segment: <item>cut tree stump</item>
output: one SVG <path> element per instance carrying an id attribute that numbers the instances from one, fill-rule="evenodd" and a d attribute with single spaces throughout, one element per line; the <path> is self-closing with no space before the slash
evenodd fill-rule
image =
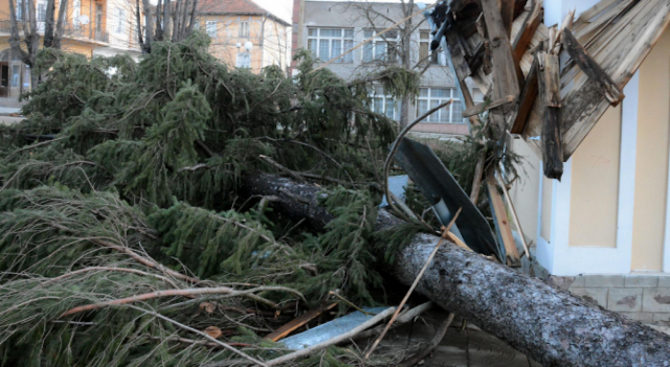
<path id="1" fill-rule="evenodd" d="M 670 336 L 552 287 L 540 280 L 489 260 L 481 255 L 464 250 L 447 241 L 439 251 L 415 290 L 443 308 L 459 315 L 547 367 L 653 367 L 670 366 Z M 271 174 L 254 174 L 247 181 L 250 194 L 279 197 L 271 203 L 285 215 L 310 222 L 315 230 L 322 230 L 330 215 L 324 208 L 303 203 L 317 202 L 315 196 L 321 189 L 309 183 L 300 183 Z M 439 238 L 429 234 L 417 234 L 410 243 L 395 255 L 395 262 L 387 270 L 402 283 L 409 286 L 413 282 Z M 381 209 L 377 222 L 377 230 L 388 229 L 404 222 Z"/>

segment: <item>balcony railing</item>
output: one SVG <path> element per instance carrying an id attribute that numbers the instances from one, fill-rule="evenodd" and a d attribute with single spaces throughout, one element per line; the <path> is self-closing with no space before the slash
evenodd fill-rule
<path id="1" fill-rule="evenodd" d="M 63 37 L 65 39 L 69 38 L 95 41 L 107 43 L 109 42 L 109 33 L 96 30 L 95 24 L 79 24 L 67 23 L 64 28 Z M 11 32 L 11 20 L 5 20 L 0 22 L 0 32 L 7 33 Z M 45 23 L 43 22 L 38 22 L 37 29 L 39 34 L 43 34 Z M 18 25 L 19 29 L 19 34 L 23 36 L 23 25 L 20 20 Z"/>

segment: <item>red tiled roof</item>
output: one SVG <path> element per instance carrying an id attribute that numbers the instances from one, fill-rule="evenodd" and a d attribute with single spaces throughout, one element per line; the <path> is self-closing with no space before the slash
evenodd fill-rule
<path id="1" fill-rule="evenodd" d="M 201 14 L 226 14 L 249 15 L 267 15 L 279 22 L 288 26 L 290 24 L 274 15 L 265 9 L 250 0 L 200 0 L 198 7 Z"/>

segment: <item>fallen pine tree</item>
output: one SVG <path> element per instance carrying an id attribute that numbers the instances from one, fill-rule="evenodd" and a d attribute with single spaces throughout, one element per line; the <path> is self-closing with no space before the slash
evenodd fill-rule
<path id="1" fill-rule="evenodd" d="M 258 76 L 243 70 L 230 70 L 207 54 L 207 39 L 199 34 L 181 43 L 156 43 L 140 64 L 124 57 L 91 60 L 46 49 L 40 56 L 44 82 L 31 92 L 24 123 L 0 128 L 0 351 L 6 366 L 142 366 L 260 365 L 290 352 L 263 337 L 337 293 L 359 306 L 395 303 L 384 296 L 385 279 L 380 271 L 391 269 L 405 283 L 411 282 L 425 257 L 425 240 L 402 247 L 419 232 L 417 224 L 401 224 L 379 213 L 384 158 L 395 135 L 392 121 L 367 109 L 365 85 L 342 81 L 326 69 L 313 72 L 309 53 L 302 53 L 301 75 L 294 81 L 271 67 Z M 634 355 L 647 359 L 642 365 L 653 365 L 665 354 L 664 337 L 552 289 L 528 277 L 449 247 L 438 254 L 438 279 L 433 268 L 418 289 L 444 308 L 458 313 L 547 365 L 581 365 L 635 365 Z M 349 348 L 330 347 L 286 364 L 302 366 L 393 365 L 413 351 L 382 347 L 367 362 Z M 473 139 L 452 147 L 455 155 L 444 159 L 462 184 L 469 187 L 479 155 L 489 148 Z M 375 76 L 388 92 L 417 94 L 416 75 L 389 72 Z M 319 182 L 322 186 L 302 185 L 253 172 L 283 173 Z M 598 346 L 597 341 L 579 339 L 602 332 L 618 343 Z M 531 307 L 537 294 L 542 294 L 545 309 Z M 587 315 L 594 320 L 571 321 L 569 311 L 574 308 L 576 317 Z M 587 364 L 589 347 L 602 364 Z M 380 231 L 379 218 L 388 218 L 389 229 Z M 496 154 L 488 154 L 487 163 L 497 167 Z M 620 348 L 621 355 L 609 353 L 609 345 Z M 630 336 L 633 347 L 620 346 Z M 340 314 L 351 309 L 341 302 Z M 521 293 L 515 285 L 535 291 Z M 385 257 L 395 265 L 379 262 Z"/>
<path id="2" fill-rule="evenodd" d="M 452 243 L 442 246 L 417 287 L 417 291 L 445 309 L 456 313 L 546 366 L 589 366 L 593 367 L 668 366 L 670 362 L 670 336 L 550 286 L 542 281 L 490 260 L 478 254 L 464 250 Z M 319 187 L 268 174 L 256 174 L 246 180 L 252 194 L 276 196 L 276 208 L 296 217 L 310 219 L 314 225 L 326 225 L 329 220 L 328 210 L 314 206 L 315 198 L 321 191 Z M 380 251 L 391 251 L 394 260 L 388 272 L 407 286 L 412 284 L 440 237 L 422 233 L 415 235 L 407 245 L 399 249 L 394 245 L 386 243 L 378 244 Z M 377 218 L 376 231 L 389 232 L 400 230 L 405 223 L 383 209 Z"/>
<path id="3" fill-rule="evenodd" d="M 257 75 L 243 69 L 231 69 L 208 54 L 209 38 L 199 32 L 180 43 L 156 42 L 139 63 L 127 57 L 88 58 L 44 49 L 33 72 L 43 74 L 43 82 L 29 93 L 22 123 L 0 127 L 0 365 L 13 366 L 180 366 L 269 365 L 273 365 L 332 366 L 393 365 L 420 346 L 382 349 L 364 364 L 355 349 L 334 346 L 316 350 L 295 360 L 284 346 L 264 338 L 280 327 L 338 295 L 343 298 L 334 314 L 324 314 L 311 322 L 310 327 L 360 307 L 386 303 L 384 278 L 375 269 L 372 248 L 383 156 L 395 133 L 394 122 L 368 108 L 367 82 L 381 83 L 389 94 L 418 94 L 417 73 L 391 69 L 367 76 L 364 82 L 344 81 L 326 69 L 314 71 L 310 52 L 299 52 L 301 76 L 289 79 L 276 67 L 267 68 Z M 270 208 L 271 197 L 246 197 L 242 179 L 254 170 L 277 172 L 273 163 L 322 183 L 330 195 L 318 204 L 327 206 L 332 216 L 327 230 L 316 233 L 303 221 L 290 219 Z"/>

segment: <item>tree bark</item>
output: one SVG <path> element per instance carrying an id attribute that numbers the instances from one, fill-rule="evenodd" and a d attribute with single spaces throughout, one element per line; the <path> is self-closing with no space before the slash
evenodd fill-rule
<path id="1" fill-rule="evenodd" d="M 552 287 L 538 279 L 491 261 L 481 255 L 464 250 L 449 242 L 440 249 L 415 290 L 448 311 L 461 315 L 487 332 L 507 342 L 514 348 L 548 367 L 560 366 L 575 367 L 653 367 L 670 365 L 670 336 L 589 303 L 584 300 Z M 323 208 L 315 205 L 320 188 L 307 183 L 299 183 L 270 174 L 255 174 L 244 180 L 251 195 L 277 196 L 273 203 L 280 212 L 295 218 L 304 218 L 316 229 L 321 229 L 333 217 Z M 407 285 L 412 283 L 439 239 L 435 235 L 417 234 L 407 246 L 396 254 L 395 262 L 389 270 L 398 280 Z M 377 230 L 388 229 L 403 222 L 382 209 L 378 217 Z"/>
<path id="2" fill-rule="evenodd" d="M 59 7 L 59 13 L 56 25 L 56 30 L 55 30 L 53 47 L 57 49 L 61 49 L 62 43 L 62 39 L 64 34 L 66 21 L 67 23 L 66 17 L 68 5 L 68 0 L 61 0 Z"/>

